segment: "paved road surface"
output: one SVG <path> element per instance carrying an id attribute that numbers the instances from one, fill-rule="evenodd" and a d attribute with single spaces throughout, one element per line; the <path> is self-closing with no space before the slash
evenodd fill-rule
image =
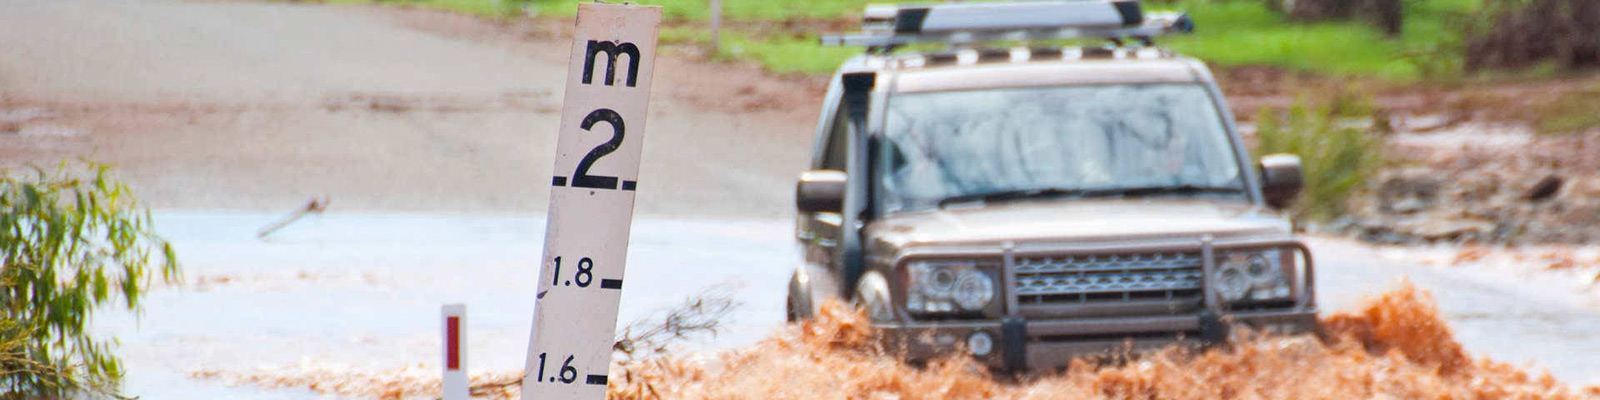
<path id="1" fill-rule="evenodd" d="M 24 128 L 60 125 L 56 135 L 0 135 L 0 154 L 7 165 L 82 156 L 121 165 L 123 177 L 158 208 L 158 226 L 179 245 L 190 284 L 153 292 L 143 321 L 108 313 L 96 328 L 121 335 L 130 369 L 129 392 L 149 398 L 307 398 L 310 392 L 232 387 L 188 377 L 195 370 L 246 373 L 260 368 L 377 371 L 436 360 L 437 304 L 460 301 L 469 304 L 472 368 L 510 371 L 519 368 L 531 318 L 532 263 L 541 239 L 545 187 L 560 91 L 562 43 L 470 40 L 416 27 L 418 20 L 368 9 L 279 4 L 68 0 L 7 0 L 0 6 L 0 116 L 47 113 Z M 807 152 L 810 104 L 787 104 L 773 112 L 729 113 L 697 108 L 682 94 L 707 79 L 681 63 L 662 64 L 641 181 L 664 183 L 642 188 L 622 320 L 631 320 L 716 283 L 742 284 L 740 312 L 727 323 L 734 328 L 703 348 L 724 348 L 754 341 L 779 323 L 783 280 L 796 259 L 786 220 L 790 185 Z M 1505 277 L 1387 263 L 1364 247 L 1337 241 L 1318 241 L 1320 293 L 1327 308 L 1348 307 L 1403 274 L 1436 293 L 1470 350 L 1510 362 L 1534 361 L 1572 382 L 1600 383 L 1600 342 L 1585 337 L 1600 328 L 1600 314 L 1555 282 L 1505 282 Z M 254 239 L 254 231 L 315 194 L 334 200 L 334 214 L 293 225 L 268 242 Z"/>

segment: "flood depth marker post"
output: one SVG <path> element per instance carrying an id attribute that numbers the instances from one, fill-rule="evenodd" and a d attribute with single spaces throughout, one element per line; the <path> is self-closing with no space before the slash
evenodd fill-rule
<path id="1" fill-rule="evenodd" d="M 442 367 L 441 400 L 467 400 L 470 396 L 470 387 L 466 369 L 466 355 L 465 351 L 466 343 L 466 315 L 465 304 L 449 304 L 441 307 Z"/>
<path id="2" fill-rule="evenodd" d="M 579 4 L 560 129 L 557 143 L 544 251 L 542 256 L 531 338 L 522 384 L 522 400 L 599 400 L 605 397 L 635 198 L 647 107 L 661 12 L 659 7 L 584 2 Z"/>

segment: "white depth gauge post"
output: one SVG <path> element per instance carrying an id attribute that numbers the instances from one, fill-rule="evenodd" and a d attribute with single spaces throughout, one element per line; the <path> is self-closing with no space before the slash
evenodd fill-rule
<path id="1" fill-rule="evenodd" d="M 583 2 L 579 5 L 554 166 L 545 244 L 541 266 L 530 345 L 522 383 L 522 400 L 599 400 L 605 397 L 635 198 L 649 96 L 661 11 L 658 7 Z"/>
<path id="2" fill-rule="evenodd" d="M 466 314 L 465 304 L 449 304 L 441 307 L 442 367 L 441 400 L 468 400 L 470 396 L 470 384 L 466 369 L 466 328 L 465 324 Z"/>

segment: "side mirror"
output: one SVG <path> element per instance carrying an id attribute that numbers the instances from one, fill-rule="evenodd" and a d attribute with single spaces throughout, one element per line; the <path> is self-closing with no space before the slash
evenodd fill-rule
<path id="1" fill-rule="evenodd" d="M 798 211 L 805 213 L 841 212 L 847 185 L 848 175 L 844 172 L 833 170 L 814 170 L 801 173 L 797 187 L 796 194 L 796 203 Z"/>
<path id="2" fill-rule="evenodd" d="M 1300 158 L 1294 155 L 1286 154 L 1273 154 L 1262 157 L 1259 167 L 1263 183 L 1263 193 L 1266 204 L 1275 209 L 1285 209 L 1293 202 L 1303 189 L 1303 175 Z"/>

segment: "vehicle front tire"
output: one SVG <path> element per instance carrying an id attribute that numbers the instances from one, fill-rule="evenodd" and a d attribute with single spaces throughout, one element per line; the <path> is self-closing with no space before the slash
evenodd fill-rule
<path id="1" fill-rule="evenodd" d="M 786 317 L 788 322 L 797 322 L 814 317 L 816 309 L 826 300 L 840 296 L 839 287 L 837 281 L 829 271 L 823 268 L 815 266 L 807 266 L 796 270 L 791 277 L 786 304 Z"/>

